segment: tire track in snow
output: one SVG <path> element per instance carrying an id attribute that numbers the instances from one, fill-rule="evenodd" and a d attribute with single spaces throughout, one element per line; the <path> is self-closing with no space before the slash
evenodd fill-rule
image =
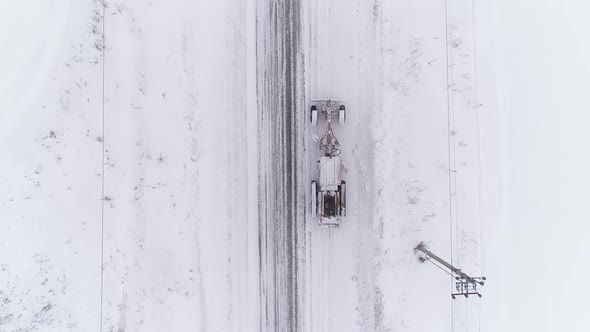
<path id="1" fill-rule="evenodd" d="M 259 19 L 258 32 L 258 57 L 257 61 L 260 127 L 260 163 L 261 173 L 260 196 L 261 304 L 264 315 L 261 329 L 271 331 L 294 331 L 299 329 L 299 299 L 301 295 L 299 284 L 299 262 L 301 258 L 298 247 L 304 235 L 302 212 L 304 207 L 302 198 L 299 172 L 301 160 L 297 158 L 301 153 L 303 147 L 301 133 L 303 122 L 301 112 L 301 83 L 298 79 L 301 68 L 299 46 L 299 3 L 285 0 L 259 2 L 258 14 Z"/>

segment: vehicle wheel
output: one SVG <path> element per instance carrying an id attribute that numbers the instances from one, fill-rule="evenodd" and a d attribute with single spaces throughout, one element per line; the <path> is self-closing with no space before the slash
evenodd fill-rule
<path id="1" fill-rule="evenodd" d="M 342 216 L 346 216 L 346 185 L 345 181 L 341 181 L 340 190 L 340 215 Z"/>
<path id="2" fill-rule="evenodd" d="M 317 183 L 316 181 L 312 181 L 311 184 L 311 212 L 313 217 L 317 217 Z"/>
<path id="3" fill-rule="evenodd" d="M 340 105 L 339 112 L 339 123 L 340 125 L 344 125 L 345 124 L 346 116 L 346 112 L 345 107 L 344 105 Z"/>
<path id="4" fill-rule="evenodd" d="M 310 119 L 312 126 L 316 126 L 317 125 L 317 121 L 318 113 L 317 108 L 314 104 L 312 107 L 311 105 L 310 115 Z"/>

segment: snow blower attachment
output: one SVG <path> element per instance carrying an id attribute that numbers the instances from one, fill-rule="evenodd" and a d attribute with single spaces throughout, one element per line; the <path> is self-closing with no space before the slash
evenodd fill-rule
<path id="1" fill-rule="evenodd" d="M 317 125 L 318 116 L 325 117 L 327 123 L 325 133 L 319 138 L 316 141 L 320 150 L 324 154 L 318 160 L 319 179 L 311 182 L 312 212 L 313 217 L 317 218 L 320 225 L 338 227 L 342 217 L 346 216 L 346 184 L 342 177 L 342 172 L 347 172 L 346 168 L 339 155 L 341 153 L 339 141 L 335 136 L 332 127 L 332 117 L 338 115 L 340 125 L 343 125 L 345 121 L 345 106 L 331 100 L 313 101 L 310 112 L 310 119 L 313 126 Z"/>

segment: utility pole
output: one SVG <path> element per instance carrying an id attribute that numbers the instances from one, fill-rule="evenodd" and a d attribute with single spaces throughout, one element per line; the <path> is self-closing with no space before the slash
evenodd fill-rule
<path id="1" fill-rule="evenodd" d="M 425 247 L 424 243 L 421 243 L 413 250 L 422 252 L 425 256 L 419 258 L 421 262 L 429 261 L 435 265 L 432 261 L 433 260 L 437 262 L 445 268 L 449 270 L 449 273 L 454 277 L 456 281 L 455 285 L 456 289 L 456 293 L 450 294 L 454 300 L 458 295 L 462 295 L 467 298 L 470 295 L 476 295 L 481 298 L 482 296 L 478 291 L 478 286 L 483 286 L 486 279 L 485 277 L 472 277 L 463 272 L 461 269 L 455 267 L 430 251 Z"/>

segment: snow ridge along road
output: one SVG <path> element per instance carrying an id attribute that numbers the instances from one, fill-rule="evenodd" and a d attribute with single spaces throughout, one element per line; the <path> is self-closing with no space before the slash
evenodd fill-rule
<path id="1" fill-rule="evenodd" d="M 148 3 L 139 1 L 110 2 L 106 8 L 105 81 L 105 124 L 104 271 L 103 330 L 180 331 L 237 331 L 248 323 L 247 302 L 248 276 L 248 171 L 246 116 L 247 112 L 246 61 L 249 51 L 246 46 L 247 2 L 237 6 L 230 1 L 176 2 L 157 1 Z M 214 24 L 216 33 L 209 31 Z"/>

